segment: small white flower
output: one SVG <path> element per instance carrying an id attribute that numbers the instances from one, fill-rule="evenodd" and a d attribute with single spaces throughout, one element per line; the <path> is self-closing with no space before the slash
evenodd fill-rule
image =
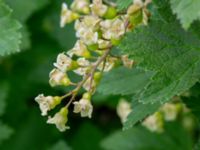
<path id="1" fill-rule="evenodd" d="M 89 5 L 89 0 L 74 0 L 72 4 L 71 5 L 71 9 L 78 12 L 82 13 L 87 14 L 90 12 Z"/>
<path id="2" fill-rule="evenodd" d="M 42 94 L 38 95 L 35 99 L 35 100 L 39 105 L 41 111 L 41 115 L 44 116 L 46 116 L 48 111 L 52 109 L 61 102 L 61 98 L 57 97 L 47 96 L 46 97 Z"/>
<path id="3" fill-rule="evenodd" d="M 84 58 L 79 58 L 78 57 L 77 62 L 80 67 L 78 69 L 74 70 L 75 73 L 82 76 L 87 74 L 88 70 L 90 67 L 91 63 L 87 60 Z"/>
<path id="4" fill-rule="evenodd" d="M 68 109 L 64 107 L 65 108 L 61 108 L 61 110 L 57 113 L 55 114 L 53 118 L 49 117 L 49 119 L 47 121 L 48 124 L 55 124 L 57 128 L 58 128 L 60 132 L 64 132 L 65 130 L 71 128 L 68 126 L 66 126 L 66 124 L 68 120 L 67 116 L 68 114 Z"/>
<path id="5" fill-rule="evenodd" d="M 108 7 L 107 6 L 103 4 L 102 0 L 93 0 L 93 2 L 90 6 L 93 14 L 101 17 L 104 16 L 107 11 Z"/>
<path id="6" fill-rule="evenodd" d="M 98 32 L 93 32 L 90 28 L 86 30 L 85 31 L 81 36 L 80 34 L 80 38 L 86 45 L 90 45 L 97 44 L 98 40 Z"/>
<path id="7" fill-rule="evenodd" d="M 64 24 L 70 23 L 75 20 L 79 18 L 79 15 L 77 13 L 73 12 L 72 11 L 68 9 L 68 7 L 66 3 L 64 3 L 62 4 L 61 17 L 60 22 L 60 26 L 63 27 L 66 25 Z"/>
<path id="8" fill-rule="evenodd" d="M 131 109 L 131 104 L 124 99 L 121 99 L 118 104 L 117 107 L 117 113 L 120 118 L 122 123 L 123 123 L 127 120 L 127 116 L 129 115 L 132 110 Z"/>
<path id="9" fill-rule="evenodd" d="M 96 16 L 92 15 L 86 15 L 88 16 L 84 16 L 81 20 L 80 22 L 80 20 L 76 20 L 75 23 L 75 27 L 74 25 L 76 32 L 76 36 L 79 37 L 83 36 L 83 35 L 85 32 L 86 31 L 89 29 L 94 32 L 96 32 L 99 28 L 99 24 L 101 20 L 101 19 Z"/>
<path id="10" fill-rule="evenodd" d="M 68 77 L 66 73 L 64 73 L 61 71 L 57 69 L 53 69 L 50 73 L 49 75 L 50 79 L 49 82 L 52 87 L 59 85 L 62 85 L 67 86 L 71 84 L 69 83 L 71 83 L 69 78 Z"/>
<path id="11" fill-rule="evenodd" d="M 165 103 L 167 104 L 163 104 L 165 105 L 161 107 L 161 111 L 164 113 L 164 117 L 166 121 L 173 121 L 177 118 L 179 111 L 177 105 L 175 104 Z"/>
<path id="12" fill-rule="evenodd" d="M 120 39 L 122 35 L 123 36 L 125 33 L 125 25 L 123 21 L 121 19 L 117 18 L 116 19 L 108 20 L 103 21 L 100 23 L 102 31 L 103 31 L 103 34 L 102 34 L 105 39 Z"/>
<path id="13" fill-rule="evenodd" d="M 72 61 L 73 62 L 71 58 L 67 56 L 63 53 L 60 53 L 57 57 L 57 61 L 58 62 L 54 63 L 54 66 L 58 68 L 60 71 L 65 72 L 70 69 L 71 69 L 72 65 Z"/>
<path id="14" fill-rule="evenodd" d="M 87 48 L 85 44 L 80 40 L 78 40 L 75 45 L 74 48 L 67 52 L 67 53 L 71 58 L 74 54 L 75 55 L 83 57 L 88 58 L 91 56 L 90 53 Z"/>
<path id="15" fill-rule="evenodd" d="M 82 98 L 79 102 L 75 102 L 73 103 L 74 105 L 74 113 L 81 113 L 81 117 L 87 117 L 91 118 L 93 109 L 93 105 L 92 107 L 91 102 L 89 99 Z"/>
<path id="16" fill-rule="evenodd" d="M 157 112 L 152 115 L 146 118 L 142 123 L 142 125 L 149 129 L 150 131 L 155 132 L 162 132 L 163 130 L 163 124 L 162 115 L 159 113 L 161 112 Z"/>

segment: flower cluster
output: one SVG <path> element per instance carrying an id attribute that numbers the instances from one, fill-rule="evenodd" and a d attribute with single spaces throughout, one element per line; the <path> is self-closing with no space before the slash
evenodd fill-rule
<path id="1" fill-rule="evenodd" d="M 74 27 L 76 31 L 77 40 L 73 48 L 65 52 L 58 54 L 56 62 L 54 64 L 55 68 L 50 73 L 50 78 L 49 82 L 52 87 L 59 86 L 72 86 L 75 88 L 65 95 L 60 97 L 45 96 L 42 94 L 35 99 L 40 106 L 43 116 L 47 115 L 49 111 L 55 108 L 63 100 L 68 97 L 70 98 L 66 106 L 61 109 L 53 118 L 49 117 L 47 123 L 55 124 L 60 131 L 64 131 L 69 128 L 66 125 L 67 121 L 68 107 L 73 103 L 74 105 L 74 113 L 80 113 L 82 117 L 87 117 L 91 118 L 92 116 L 93 107 L 91 103 L 91 97 L 94 93 L 101 79 L 103 72 L 108 72 L 117 65 L 121 64 L 130 69 L 133 65 L 133 61 L 128 58 L 128 55 L 116 56 L 111 53 L 112 47 L 119 44 L 126 32 L 132 31 L 137 24 L 146 24 L 148 19 L 149 14 L 146 7 L 149 2 L 142 2 L 142 0 L 134 0 L 133 4 L 126 11 L 118 12 L 116 7 L 111 4 L 103 2 L 102 0 L 93 0 L 91 4 L 89 0 L 74 0 L 70 6 L 70 7 L 65 3 L 62 4 L 60 26 L 63 27 L 67 24 L 75 21 Z M 72 82 L 68 75 L 69 72 L 73 72 L 83 79 L 76 83 Z M 80 100 L 73 102 L 78 93 L 82 87 L 85 91 L 85 92 Z"/>

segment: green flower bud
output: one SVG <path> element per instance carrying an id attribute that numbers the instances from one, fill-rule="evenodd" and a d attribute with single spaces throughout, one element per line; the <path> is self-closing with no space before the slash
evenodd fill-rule
<path id="1" fill-rule="evenodd" d="M 116 17 L 117 16 L 117 12 L 116 8 L 112 7 L 109 7 L 106 12 L 104 16 L 102 16 L 106 19 L 112 19 Z"/>

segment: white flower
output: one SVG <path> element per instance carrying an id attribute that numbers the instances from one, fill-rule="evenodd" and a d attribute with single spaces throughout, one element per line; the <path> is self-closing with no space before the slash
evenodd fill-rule
<path id="1" fill-rule="evenodd" d="M 92 29 L 88 28 L 88 30 L 87 28 L 81 36 L 80 34 L 80 38 L 86 45 L 90 45 L 97 44 L 98 40 L 98 32 L 93 32 Z"/>
<path id="2" fill-rule="evenodd" d="M 55 124 L 56 126 L 59 130 L 59 131 L 64 132 L 65 130 L 71 128 L 68 126 L 66 126 L 66 124 L 68 120 L 67 116 L 68 114 L 68 109 L 64 107 L 65 108 L 61 108 L 61 110 L 59 112 L 55 114 L 53 118 L 49 117 L 49 119 L 47 121 L 48 124 Z"/>
<path id="3" fill-rule="evenodd" d="M 81 113 L 81 117 L 87 117 L 91 118 L 93 109 L 93 107 L 91 103 L 90 99 L 84 98 L 83 96 L 83 98 L 78 101 L 80 102 L 76 102 L 72 103 L 74 104 L 74 113 Z"/>
<path id="4" fill-rule="evenodd" d="M 76 36 L 79 37 L 83 36 L 83 35 L 85 32 L 86 31 L 89 29 L 94 32 L 96 32 L 99 28 L 99 24 L 101 20 L 101 19 L 96 16 L 92 15 L 86 15 L 88 16 L 84 16 L 81 20 L 80 22 L 80 20 L 76 20 L 75 23 L 75 27 L 74 25 L 76 32 Z"/>
<path id="5" fill-rule="evenodd" d="M 177 106 L 179 105 L 175 104 L 165 103 L 167 104 L 163 104 L 165 105 L 161 107 L 161 110 L 164 114 L 165 120 L 168 121 L 173 121 L 177 118 L 179 111 Z"/>
<path id="6" fill-rule="evenodd" d="M 108 7 L 107 6 L 103 4 L 102 0 L 93 0 L 93 2 L 90 6 L 93 14 L 98 16 L 102 17 L 106 14 Z"/>
<path id="7" fill-rule="evenodd" d="M 128 68 L 132 68 L 134 61 L 128 58 L 128 55 L 122 55 L 121 58 L 123 65 Z"/>
<path id="8" fill-rule="evenodd" d="M 117 107 L 117 113 L 120 118 L 122 123 L 123 123 L 127 120 L 127 116 L 129 115 L 132 110 L 131 109 L 131 104 L 124 99 L 121 99 L 118 104 Z"/>
<path id="9" fill-rule="evenodd" d="M 71 5 L 71 9 L 78 12 L 82 13 L 87 14 L 90 12 L 89 5 L 89 0 L 74 0 L 72 4 Z"/>
<path id="10" fill-rule="evenodd" d="M 121 19 L 117 18 L 115 19 L 102 21 L 100 24 L 101 28 L 103 32 L 102 36 L 106 39 L 120 39 L 122 35 L 123 36 L 125 33 L 125 25 L 123 21 Z"/>
<path id="11" fill-rule="evenodd" d="M 74 48 L 67 52 L 67 53 L 71 58 L 74 54 L 75 55 L 83 57 L 88 58 L 91 56 L 90 53 L 87 48 L 85 44 L 80 40 L 78 40 L 75 45 Z"/>
<path id="12" fill-rule="evenodd" d="M 69 83 L 71 83 L 69 78 L 68 77 L 66 73 L 64 73 L 61 71 L 57 69 L 53 69 L 50 73 L 49 75 L 50 79 L 49 82 L 52 87 L 59 85 L 62 85 L 67 86 L 71 84 Z"/>
<path id="13" fill-rule="evenodd" d="M 46 116 L 48 111 L 52 109 L 61 102 L 61 98 L 59 97 L 46 96 L 46 97 L 42 94 L 38 95 L 35 99 L 35 100 L 39 105 L 41 111 L 41 115 L 44 116 Z"/>
<path id="14" fill-rule="evenodd" d="M 84 58 L 79 58 L 78 57 L 77 62 L 80 67 L 78 69 L 74 70 L 73 71 L 77 74 L 82 76 L 87 74 L 88 70 L 90 67 L 91 63 L 87 60 Z"/>
<path id="15" fill-rule="evenodd" d="M 94 80 L 92 79 L 91 81 L 91 77 L 90 79 L 89 77 L 83 85 L 83 88 L 87 91 L 91 91 L 95 92 L 97 84 L 98 83 Z"/>
<path id="16" fill-rule="evenodd" d="M 68 9 L 68 7 L 66 3 L 64 3 L 62 4 L 61 17 L 60 22 L 60 26 L 63 27 L 66 25 L 64 24 L 70 23 L 75 20 L 79 18 L 79 15 L 77 13 L 73 12 L 72 11 Z"/>
<path id="17" fill-rule="evenodd" d="M 148 117 L 143 121 L 142 125 L 149 129 L 150 131 L 155 132 L 162 132 L 163 130 L 163 125 L 162 114 L 161 116 L 160 112 L 157 112 L 152 115 Z"/>
<path id="18" fill-rule="evenodd" d="M 57 57 L 57 61 L 58 62 L 54 63 L 54 66 L 58 68 L 60 71 L 65 72 L 68 70 L 70 70 L 72 66 L 73 60 L 69 57 L 64 54 L 65 53 L 60 53 Z"/>

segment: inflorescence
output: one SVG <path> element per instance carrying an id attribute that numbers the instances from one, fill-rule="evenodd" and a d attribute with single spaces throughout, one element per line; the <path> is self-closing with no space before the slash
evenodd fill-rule
<path id="1" fill-rule="evenodd" d="M 112 2 L 99 0 L 94 0 L 91 4 L 89 0 L 74 0 L 69 8 L 66 3 L 62 3 L 60 26 L 63 27 L 67 24 L 75 21 L 74 27 L 76 31 L 76 36 L 78 39 L 71 50 L 58 54 L 57 60 L 54 64 L 55 68 L 50 73 L 50 78 L 49 82 L 52 87 L 59 86 L 71 86 L 75 88 L 63 96 L 45 96 L 42 94 L 38 95 L 35 99 L 40 108 L 42 116 L 46 116 L 50 110 L 52 110 L 68 97 L 70 98 L 65 107 L 63 107 L 52 117 L 49 116 L 47 123 L 51 124 L 55 124 L 60 131 L 64 131 L 70 128 L 66 125 L 68 118 L 68 108 L 73 102 L 74 106 L 74 113 L 80 113 L 81 117 L 92 117 L 93 107 L 91 102 L 91 98 L 95 91 L 102 77 L 102 72 L 108 72 L 118 64 L 122 64 L 126 67 L 131 68 L 134 62 L 128 58 L 128 55 L 117 56 L 111 55 L 111 49 L 119 44 L 126 32 L 129 32 L 134 29 L 137 25 L 142 24 L 146 25 L 148 21 L 149 13 L 146 7 L 150 1 L 134 0 L 133 4 L 125 11 L 117 11 L 116 5 Z M 68 74 L 71 70 L 73 72 L 82 78 L 77 84 L 71 81 Z M 75 101 L 75 98 L 83 88 L 85 92 L 79 101 Z"/>

